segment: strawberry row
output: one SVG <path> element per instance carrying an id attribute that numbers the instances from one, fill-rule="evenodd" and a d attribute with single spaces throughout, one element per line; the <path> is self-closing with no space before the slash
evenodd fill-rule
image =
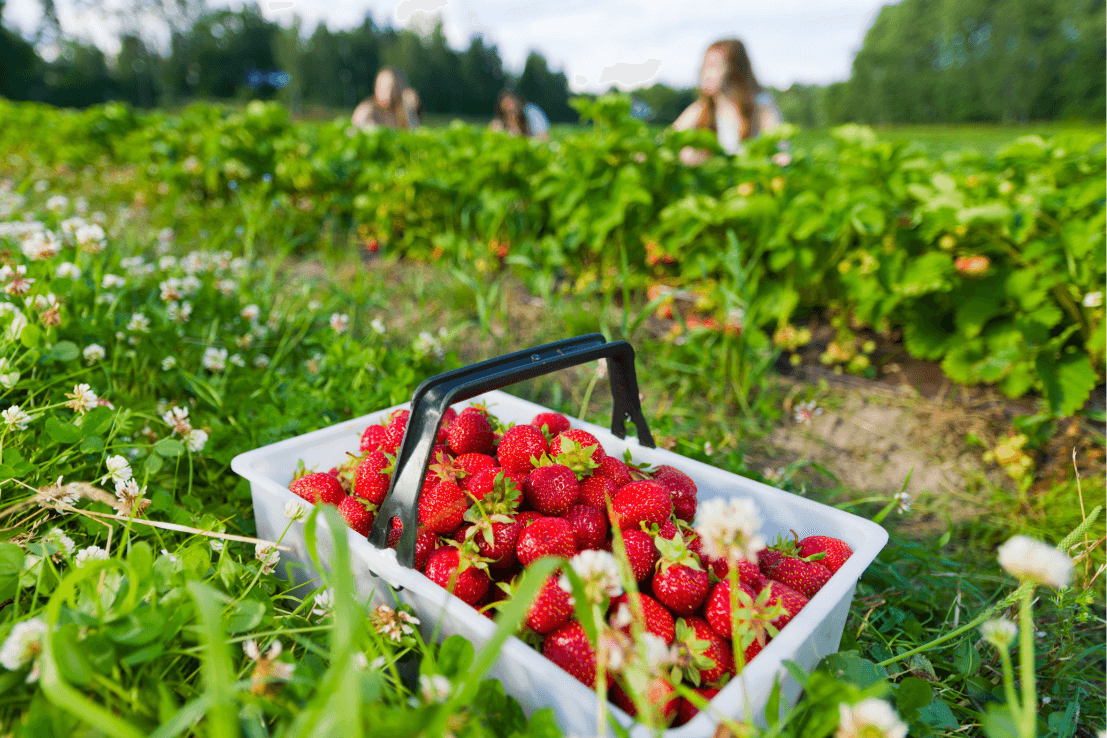
<path id="1" fill-rule="evenodd" d="M 597 438 L 557 413 L 541 413 L 527 425 L 504 425 L 482 405 L 471 405 L 458 413 L 451 408 L 445 413 L 419 499 L 415 568 L 487 616 L 512 597 L 517 577 L 530 563 L 549 555 L 571 560 L 590 552 L 614 552 L 628 574 L 606 604 L 607 630 L 631 641 L 633 634 L 649 633 L 668 649 L 665 675 L 651 682 L 649 702 L 659 706 L 662 721 L 681 723 L 695 715 L 696 707 L 675 695 L 673 685 L 683 681 L 709 700 L 797 614 L 852 553 L 844 542 L 824 536 L 782 538 L 745 559 L 733 559 L 737 572 L 732 578 L 728 559 L 710 556 L 695 526 L 698 490 L 693 479 L 675 467 L 635 464 L 628 451 L 622 459 L 607 454 Z M 396 455 L 407 427 L 409 411 L 400 410 L 361 433 L 359 454 L 326 473 L 309 473 L 301 466 L 289 489 L 309 502 L 335 505 L 350 527 L 366 536 L 389 489 Z M 586 686 L 596 687 L 597 653 L 578 620 L 567 579 L 555 574 L 544 583 L 526 615 L 524 638 Z M 633 716 L 635 708 L 607 660 L 611 700 Z M 401 535 L 400 519 L 393 519 L 388 545 L 395 548 Z"/>

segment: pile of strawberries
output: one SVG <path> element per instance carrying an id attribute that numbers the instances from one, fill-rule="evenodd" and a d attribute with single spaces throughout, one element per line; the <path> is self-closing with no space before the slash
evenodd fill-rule
<path id="1" fill-rule="evenodd" d="M 732 613 L 728 563 L 705 555 L 692 525 L 697 509 L 697 485 L 688 475 L 671 466 L 648 467 L 607 455 L 597 439 L 558 413 L 541 413 L 527 425 L 504 426 L 481 405 L 471 405 L 458 414 L 451 407 L 444 417 L 419 502 L 415 567 L 487 616 L 511 596 L 516 578 L 532 562 L 547 555 L 569 558 L 586 549 L 612 550 L 614 528 L 618 528 L 637 589 L 636 604 L 625 593 L 611 600 L 610 621 L 625 602 L 619 627 L 629 634 L 625 611 L 634 612 L 640 630 L 662 638 L 676 657 L 669 678 L 650 688 L 650 699 L 665 721 L 682 725 L 698 711 L 690 702 L 673 694 L 672 682 L 686 681 L 709 701 L 736 672 L 734 637 L 747 664 L 806 604 L 853 552 L 843 541 L 825 536 L 781 538 L 758 554 L 758 563 L 738 563 L 738 612 Z M 394 459 L 405 432 L 409 413 L 399 409 L 383 424 L 369 426 L 360 437 L 360 455 L 325 473 L 298 472 L 289 489 L 311 503 L 335 504 L 349 526 L 365 536 L 389 488 Z M 556 574 L 546 581 L 529 609 L 524 636 L 547 657 L 590 688 L 596 685 L 596 651 L 574 614 L 573 601 Z M 611 700 L 633 716 L 636 708 L 621 687 L 611 679 Z M 395 548 L 400 536 L 399 519 L 394 519 L 388 546 Z"/>

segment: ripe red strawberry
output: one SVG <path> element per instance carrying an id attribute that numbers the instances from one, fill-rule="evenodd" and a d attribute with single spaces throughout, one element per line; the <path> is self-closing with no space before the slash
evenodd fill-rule
<path id="1" fill-rule="evenodd" d="M 312 504 L 321 503 L 336 505 L 340 504 L 346 493 L 340 482 L 332 475 L 320 472 L 308 474 L 294 481 L 289 487 L 291 491 Z"/>
<path id="2" fill-rule="evenodd" d="M 559 584 L 560 574 L 555 574 L 547 578 L 531 604 L 524 622 L 525 626 L 539 634 L 544 635 L 552 632 L 568 622 L 572 615 L 574 610 L 570 593 L 564 590 Z"/>
<path id="3" fill-rule="evenodd" d="M 654 721 L 667 726 L 676 718 L 679 700 L 674 688 L 665 677 L 658 676 L 651 679 L 646 688 L 645 700 L 654 712 Z M 610 698 L 613 703 L 633 718 L 637 716 L 637 707 L 621 685 L 614 683 L 610 691 Z"/>
<path id="4" fill-rule="evenodd" d="M 540 430 L 528 425 L 518 425 L 510 428 L 503 433 L 497 452 L 497 457 L 501 466 L 505 469 L 514 472 L 530 472 L 534 467 L 532 458 L 537 459 L 549 451 L 549 445 L 545 437 Z"/>
<path id="5" fill-rule="evenodd" d="M 360 437 L 359 448 L 360 452 L 364 453 L 370 451 L 375 451 L 379 450 L 386 440 L 386 430 L 384 425 L 380 424 L 375 424 L 367 427 Z"/>
<path id="6" fill-rule="evenodd" d="M 683 672 L 697 686 L 714 685 L 725 675 L 733 672 L 734 665 L 730 641 L 717 634 L 704 619 L 697 617 L 687 617 L 677 622 L 677 639 L 680 664 Z"/>
<path id="7" fill-rule="evenodd" d="M 668 520 L 672 512 L 672 502 L 670 493 L 656 481 L 638 481 L 627 485 L 617 490 L 613 503 L 614 514 L 612 523 L 617 525 L 623 530 L 638 528 L 642 523 L 661 525 Z"/>
<path id="8" fill-rule="evenodd" d="M 493 491 L 496 479 L 503 471 L 497 467 L 491 467 L 478 470 L 470 476 L 466 477 L 461 481 L 460 486 L 473 498 L 478 501 L 482 500 Z"/>
<path id="9" fill-rule="evenodd" d="M 640 604 L 642 612 L 642 625 L 644 630 L 665 640 L 666 645 L 671 645 L 676 637 L 675 622 L 671 613 L 659 602 L 648 595 L 637 593 L 634 599 Z M 625 605 L 628 609 L 632 624 L 637 618 L 637 614 L 628 593 L 624 593 L 612 599 L 609 612 L 613 621 L 618 616 L 620 606 Z M 621 626 L 621 630 L 629 635 L 633 635 L 633 624 Z"/>
<path id="10" fill-rule="evenodd" d="M 448 428 L 457 417 L 459 413 L 451 407 L 448 407 L 444 412 L 437 432 L 436 441 L 439 444 L 447 445 L 448 433 Z"/>
<path id="11" fill-rule="evenodd" d="M 566 441 L 571 440 L 583 449 L 594 447 L 591 453 L 591 459 L 597 466 L 606 455 L 599 441 L 591 434 L 581 429 L 571 428 L 560 433 L 554 437 L 549 446 L 549 452 L 551 456 L 557 456 L 567 449 Z"/>
<path id="12" fill-rule="evenodd" d="M 367 536 L 372 526 L 376 512 L 376 505 L 364 501 L 356 496 L 351 495 L 344 498 L 338 506 L 338 511 L 348 526 L 363 536 Z"/>
<path id="13" fill-rule="evenodd" d="M 573 471 L 560 463 L 536 468 L 530 474 L 524 487 L 524 494 L 530 505 L 543 514 L 550 516 L 563 514 L 579 497 L 579 485 Z"/>
<path id="14" fill-rule="evenodd" d="M 766 567 L 762 565 L 762 573 L 770 579 L 781 583 L 799 592 L 807 598 L 813 597 L 832 576 L 830 571 L 820 563 L 790 556 L 782 556 L 778 561 Z"/>
<path id="15" fill-rule="evenodd" d="M 667 520 L 660 526 L 656 529 L 656 535 L 663 539 L 671 541 L 675 539 L 680 532 L 676 525 L 671 520 Z"/>
<path id="16" fill-rule="evenodd" d="M 542 431 L 544 426 L 547 434 L 552 436 L 570 429 L 570 422 L 567 417 L 559 413 L 549 412 L 544 413 L 540 413 L 531 421 L 530 425 Z"/>
<path id="17" fill-rule="evenodd" d="M 828 536 L 817 535 L 805 537 L 797 542 L 797 549 L 800 557 L 807 558 L 822 553 L 826 556 L 817 562 L 826 567 L 832 574 L 837 572 L 844 563 L 852 554 L 852 549 L 842 540 Z"/>
<path id="18" fill-rule="evenodd" d="M 419 571 L 424 571 L 429 557 L 439 546 L 439 539 L 435 534 L 423 526 L 418 526 L 416 535 L 415 568 Z M 390 530 L 387 541 L 387 548 L 397 549 L 402 530 L 397 519 L 393 519 L 393 526 Z"/>
<path id="19" fill-rule="evenodd" d="M 660 555 L 654 543 L 653 536 L 639 529 L 630 529 L 622 532 L 623 543 L 625 548 L 625 553 L 636 580 L 640 583 L 649 579 L 653 574 Z"/>
<path id="20" fill-rule="evenodd" d="M 583 628 L 578 621 L 572 620 L 549 634 L 543 642 L 542 652 L 544 656 L 590 688 L 594 688 L 596 677 L 596 654 Z"/>
<path id="21" fill-rule="evenodd" d="M 611 478 L 597 475 L 593 475 L 580 483 L 579 503 L 607 512 L 607 501 L 613 497 L 617 489 L 616 484 Z"/>
<path id="22" fill-rule="evenodd" d="M 453 460 L 454 465 L 464 472 L 463 479 L 485 469 L 497 468 L 499 465 L 493 457 L 484 453 L 464 453 L 456 456 Z"/>
<path id="23" fill-rule="evenodd" d="M 570 558 L 577 552 L 573 527 L 569 522 L 561 518 L 545 517 L 536 520 L 525 527 L 519 536 L 516 548 L 517 557 L 520 564 L 527 566 L 535 560 L 544 556 L 558 556 Z"/>
<path id="24" fill-rule="evenodd" d="M 383 501 L 387 493 L 391 480 L 392 460 L 383 452 L 378 450 L 367 452 L 364 459 L 359 463 L 355 471 L 353 491 L 354 495 L 379 506 Z"/>
<path id="25" fill-rule="evenodd" d="M 401 445 L 407 426 L 408 419 L 411 413 L 407 410 L 398 410 L 393 413 L 385 427 L 384 441 L 381 445 L 380 449 L 394 455 Z"/>
<path id="26" fill-rule="evenodd" d="M 778 630 L 782 629 L 788 622 L 806 606 L 808 598 L 786 585 L 775 581 L 768 581 L 760 594 L 759 598 L 766 595 L 769 609 L 779 608 L 781 613 L 770 622 Z"/>
<path id="27" fill-rule="evenodd" d="M 575 504 L 569 506 L 564 517 L 573 527 L 578 551 L 593 549 L 599 550 L 603 548 L 608 532 L 608 523 L 606 514 L 595 508 L 584 505 Z"/>
<path id="28" fill-rule="evenodd" d="M 705 617 L 708 623 L 717 634 L 725 638 L 731 638 L 733 630 L 731 619 L 730 582 L 725 580 L 716 584 L 711 590 L 707 598 L 704 610 Z M 756 593 L 746 585 L 740 582 L 739 587 L 738 605 L 739 611 L 736 616 L 739 623 L 747 623 L 754 619 L 755 613 L 754 605 L 757 597 Z"/>
<path id="29" fill-rule="evenodd" d="M 688 550 L 682 536 L 676 534 L 672 541 L 657 537 L 655 541 L 661 556 L 651 584 L 654 596 L 677 615 L 689 616 L 700 608 L 710 589 L 709 574 L 701 568 L 694 554 Z"/>
<path id="30" fill-rule="evenodd" d="M 662 476 L 655 476 L 655 480 L 661 484 L 670 492 L 673 502 L 674 515 L 679 519 L 689 523 L 693 521 L 697 506 L 697 488 L 693 480 L 682 472 L 671 467 L 661 467 L 672 471 Z"/>
<path id="31" fill-rule="evenodd" d="M 738 565 L 739 581 L 748 586 L 757 593 L 768 580 L 761 572 L 757 565 L 747 560 L 739 560 Z M 712 570 L 719 580 L 727 580 L 729 575 L 729 565 L 725 559 L 708 559 L 704 561 Z"/>
<path id="32" fill-rule="evenodd" d="M 491 451 L 493 443 L 493 429 L 487 418 L 480 412 L 468 412 L 468 408 L 448 427 L 448 444 L 452 452 L 458 455 L 470 453 L 479 453 L 486 454 Z"/>
<path id="33" fill-rule="evenodd" d="M 535 521 L 547 517 L 538 512 L 533 510 L 519 511 L 515 516 L 515 520 L 521 524 L 525 530 L 525 528 Z"/>
<path id="34" fill-rule="evenodd" d="M 600 461 L 598 467 L 594 470 L 594 475 L 611 479 L 615 485 L 616 489 L 634 481 L 629 468 L 626 463 L 615 457 L 605 455 Z"/>
<path id="35" fill-rule="evenodd" d="M 429 489 L 424 489 L 420 497 L 418 510 L 420 523 L 434 532 L 447 535 L 453 533 L 461 524 L 468 506 L 468 501 L 465 494 L 457 484 L 446 479 Z"/>
<path id="36" fill-rule="evenodd" d="M 681 698 L 678 708 L 678 718 L 676 724 L 684 724 L 688 722 L 698 714 L 699 708 L 694 705 L 686 698 Z M 703 687 L 692 690 L 708 701 L 712 700 L 716 696 L 720 690 L 713 687 Z"/>
<path id="37" fill-rule="evenodd" d="M 516 563 L 516 547 L 519 536 L 523 529 L 523 525 L 511 519 L 507 522 L 494 520 L 487 523 L 479 522 L 471 527 L 471 536 L 476 542 L 481 556 L 489 560 L 489 566 L 495 568 L 510 568 Z"/>
<path id="38" fill-rule="evenodd" d="M 457 547 L 451 545 L 441 547 L 432 553 L 426 565 L 426 577 L 446 589 L 473 607 L 477 607 L 481 605 L 487 594 L 490 582 L 488 572 L 482 568 L 480 563 L 471 553 L 460 551 Z"/>

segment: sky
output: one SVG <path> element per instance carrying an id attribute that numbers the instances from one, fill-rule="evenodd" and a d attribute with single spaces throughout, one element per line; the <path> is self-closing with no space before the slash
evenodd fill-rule
<path id="1" fill-rule="evenodd" d="M 321 21 L 333 30 L 359 25 L 368 13 L 378 25 L 421 28 L 440 15 L 448 42 L 454 48 L 465 48 L 477 32 L 497 47 L 507 69 L 519 73 L 530 50 L 540 51 L 553 69 L 565 71 L 572 92 L 601 92 L 614 85 L 625 90 L 661 82 L 678 87 L 694 87 L 704 48 L 719 38 L 737 37 L 744 41 L 761 84 L 785 89 L 794 83 L 821 84 L 848 79 L 853 57 L 885 0 L 706 0 L 681 4 L 668 0 L 257 0 L 263 16 L 286 25 L 298 14 L 309 32 Z M 115 23 L 100 10 L 122 0 L 84 1 L 79 12 L 74 0 L 57 0 L 63 31 L 94 41 L 110 54 L 118 49 Z M 8 0 L 4 10 L 4 24 L 30 34 L 41 18 L 40 0 Z M 209 7 L 241 7 L 242 0 L 208 0 Z"/>

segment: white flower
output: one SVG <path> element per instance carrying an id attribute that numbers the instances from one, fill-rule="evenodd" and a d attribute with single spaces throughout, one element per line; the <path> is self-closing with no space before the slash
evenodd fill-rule
<path id="1" fill-rule="evenodd" d="M 378 334 L 384 334 L 386 331 L 386 327 L 382 320 L 378 317 L 375 317 L 370 323 L 371 328 Z"/>
<path id="2" fill-rule="evenodd" d="M 209 541 L 209 545 L 212 550 L 217 552 L 221 552 L 225 546 L 225 542 L 222 540 L 213 538 Z"/>
<path id="3" fill-rule="evenodd" d="M 25 265 L 20 264 L 13 269 L 7 265 L 0 267 L 0 280 L 7 283 L 4 288 L 5 292 L 10 295 L 22 295 L 29 291 L 35 279 L 26 277 L 27 269 Z"/>
<path id="4" fill-rule="evenodd" d="M 322 306 L 322 302 L 312 299 L 307 304 L 307 309 L 312 312 L 316 312 L 320 310 Z"/>
<path id="5" fill-rule="evenodd" d="M 715 450 L 714 446 L 709 441 L 704 443 L 704 447 L 703 448 L 704 454 L 710 456 L 714 454 Z"/>
<path id="6" fill-rule="evenodd" d="M 260 369 L 264 369 L 268 368 L 271 362 L 270 357 L 265 354 L 260 354 L 255 357 L 253 362 L 254 366 Z"/>
<path id="7" fill-rule="evenodd" d="M 709 557 L 726 560 L 746 560 L 757 563 L 757 552 L 765 547 L 765 541 L 758 533 L 763 523 L 756 504 L 750 498 L 714 498 L 701 503 L 696 519 L 695 531 L 701 536 L 702 549 Z"/>
<path id="8" fill-rule="evenodd" d="M 113 455 L 107 459 L 105 463 L 108 469 L 110 476 L 114 483 L 119 484 L 133 478 L 133 471 L 127 459 L 120 455 Z"/>
<path id="9" fill-rule="evenodd" d="M 790 154 L 783 152 L 779 152 L 773 155 L 772 160 L 777 166 L 784 167 L 788 166 L 792 160 Z"/>
<path id="10" fill-rule="evenodd" d="M 430 675 L 422 674 L 419 680 L 421 695 L 424 701 L 429 703 L 434 702 L 444 702 L 449 698 L 452 692 L 452 686 L 450 682 L 446 677 L 439 675 Z"/>
<path id="11" fill-rule="evenodd" d="M 231 297 L 237 289 L 238 285 L 236 281 L 232 279 L 221 279 L 216 282 L 215 286 L 224 296 Z"/>
<path id="12" fill-rule="evenodd" d="M 298 521 L 303 519 L 308 513 L 307 507 L 301 502 L 297 500 L 289 500 L 284 507 L 284 515 L 292 521 Z"/>
<path id="13" fill-rule="evenodd" d="M 193 307 L 191 303 L 187 301 L 181 302 L 171 301 L 166 305 L 167 317 L 172 321 L 178 323 L 186 323 L 190 318 Z"/>
<path id="14" fill-rule="evenodd" d="M 992 619 L 984 622 L 981 626 L 982 635 L 985 640 L 999 648 L 1005 648 L 1013 642 L 1017 634 L 1017 627 L 1015 623 L 1006 619 L 1001 618 L 999 619 Z"/>
<path id="15" fill-rule="evenodd" d="M 254 639 L 248 639 L 243 644 L 243 649 L 246 656 L 252 660 L 258 662 L 254 677 L 262 679 L 266 677 L 285 681 L 290 680 L 294 672 L 295 665 L 290 663 L 276 660 L 283 651 L 283 647 L 279 640 L 274 640 L 267 653 L 263 657 Z"/>
<path id="16" fill-rule="evenodd" d="M 384 604 L 377 606 L 369 616 L 371 624 L 383 638 L 394 643 L 400 643 L 404 636 L 414 635 L 414 626 L 420 624 L 420 620 L 404 610 L 396 610 Z"/>
<path id="17" fill-rule="evenodd" d="M 1022 579 L 1062 589 L 1068 585 L 1073 566 L 1072 560 L 1065 554 L 1045 543 L 1022 535 L 1018 535 L 1010 539 L 997 550 L 999 564 L 1008 572 Z"/>
<path id="18" fill-rule="evenodd" d="M 782 466 L 782 468 L 775 469 L 771 467 L 765 467 L 762 472 L 763 476 L 770 481 L 775 482 L 779 482 L 784 479 L 785 470 Z"/>
<path id="19" fill-rule="evenodd" d="M 184 438 L 185 443 L 189 451 L 196 453 L 201 452 L 205 446 L 209 436 L 207 432 L 198 428 L 193 428 Z"/>
<path id="20" fill-rule="evenodd" d="M 424 356 L 434 356 L 441 359 L 443 355 L 443 350 L 440 341 L 427 331 L 421 331 L 413 344 L 413 350 L 418 354 Z"/>
<path id="21" fill-rule="evenodd" d="M 150 327 L 150 321 L 142 312 L 133 314 L 126 328 L 127 330 L 137 332 L 148 332 Z"/>
<path id="22" fill-rule="evenodd" d="M 175 564 L 179 562 L 178 556 L 171 554 L 168 550 L 163 548 L 160 553 L 173 563 Z"/>
<path id="23" fill-rule="evenodd" d="M 90 365 L 102 360 L 106 357 L 106 352 L 103 346 L 96 344 L 91 344 L 83 350 L 83 356 Z"/>
<path id="24" fill-rule="evenodd" d="M 334 597 L 334 592 L 333 588 L 327 588 L 315 595 L 313 599 L 314 605 L 311 614 L 321 618 L 325 618 L 333 613 Z"/>
<path id="25" fill-rule="evenodd" d="M 36 681 L 38 677 L 39 667 L 38 660 L 43 648 L 43 640 L 47 632 L 46 623 L 40 618 L 36 617 L 19 623 L 14 626 L 0 649 L 0 664 L 10 671 L 16 671 L 25 667 L 29 664 L 33 664 L 32 672 L 27 678 L 28 683 Z"/>
<path id="26" fill-rule="evenodd" d="M 840 721 L 834 738 L 906 738 L 908 728 L 898 717 L 894 709 L 886 701 L 875 698 L 868 698 L 852 706 L 845 703 L 839 703 Z"/>
<path id="27" fill-rule="evenodd" d="M 45 205 L 47 209 L 53 212 L 59 212 L 68 208 L 69 202 L 68 198 L 63 195 L 59 194 L 50 197 L 47 201 Z"/>
<path id="28" fill-rule="evenodd" d="M 804 403 L 799 403 L 796 408 L 794 414 L 795 422 L 803 424 L 808 423 L 816 416 L 822 414 L 823 410 L 817 406 L 816 402 L 812 400 Z"/>
<path id="29" fill-rule="evenodd" d="M 340 334 L 345 333 L 348 329 L 350 319 L 347 314 L 333 313 L 330 318 L 330 326 L 336 333 Z"/>
<path id="30" fill-rule="evenodd" d="M 602 358 L 597 360 L 597 364 L 595 369 L 595 373 L 596 377 L 602 379 L 606 377 L 608 373 L 607 359 Z"/>
<path id="31" fill-rule="evenodd" d="M 229 363 L 239 367 L 245 367 L 246 364 L 244 359 L 241 354 L 237 353 L 229 357 Z"/>
<path id="32" fill-rule="evenodd" d="M 167 302 L 180 300 L 182 296 L 181 287 L 182 289 L 182 281 L 178 278 L 172 277 L 160 283 L 159 287 L 160 291 L 160 300 Z"/>
<path id="33" fill-rule="evenodd" d="M 49 190 L 49 182 L 45 180 L 39 180 L 35 182 L 33 187 L 36 193 L 44 193 Z"/>
<path id="34" fill-rule="evenodd" d="M 16 371 L 10 371 L 11 365 L 8 359 L 0 357 L 0 386 L 6 389 L 11 389 L 18 381 L 20 377 L 20 372 Z"/>
<path id="35" fill-rule="evenodd" d="M 76 549 L 75 542 L 59 528 L 55 527 L 46 533 L 42 539 L 45 542 L 51 542 L 58 546 L 62 555 L 66 557 L 71 557 L 74 553 Z"/>
<path id="36" fill-rule="evenodd" d="M 64 262 L 58 266 L 55 273 L 56 278 L 61 279 L 67 278 L 76 280 L 80 278 L 82 274 L 82 271 L 79 266 L 71 262 Z"/>
<path id="37" fill-rule="evenodd" d="M 1100 307 L 1103 303 L 1103 291 L 1097 291 L 1095 292 L 1087 293 L 1083 298 L 1082 304 L 1086 307 Z"/>
<path id="38" fill-rule="evenodd" d="M 181 289 L 185 295 L 193 295 L 201 289 L 204 283 L 197 277 L 195 275 L 189 274 L 184 277 L 181 281 Z"/>
<path id="39" fill-rule="evenodd" d="M 25 240 L 21 247 L 22 253 L 30 260 L 35 261 L 53 258 L 60 252 L 63 245 L 51 231 L 46 230 L 33 233 Z"/>
<path id="40" fill-rule="evenodd" d="M 158 236 L 159 246 L 168 246 L 173 242 L 175 234 L 173 229 L 169 227 L 165 227 L 159 231 Z"/>
<path id="41" fill-rule="evenodd" d="M 575 555 L 569 560 L 569 564 L 583 582 L 585 594 L 589 601 L 596 603 L 602 602 L 605 597 L 617 597 L 623 590 L 619 576 L 618 563 L 610 552 L 599 550 L 585 550 Z M 567 592 L 572 592 L 572 585 L 568 576 L 563 574 L 559 580 L 560 587 Z"/>
<path id="42" fill-rule="evenodd" d="M 164 371 L 168 371 L 176 367 L 177 361 L 175 357 L 171 356 L 164 358 L 161 363 L 161 366 Z"/>
<path id="43" fill-rule="evenodd" d="M 909 512 L 911 508 L 911 495 L 904 491 L 900 491 L 893 496 L 893 501 L 897 503 L 897 512 L 900 514 L 905 514 Z"/>
<path id="44" fill-rule="evenodd" d="M 203 367 L 214 372 L 221 372 L 225 370 L 228 353 L 226 349 L 221 349 L 210 347 L 205 350 L 202 360 Z"/>
<path id="45" fill-rule="evenodd" d="M 255 547 L 255 555 L 262 565 L 261 570 L 263 574 L 272 574 L 280 560 L 280 555 L 278 550 L 274 545 L 265 543 L 258 543 Z"/>
<path id="46" fill-rule="evenodd" d="M 260 307 L 255 304 L 251 304 L 242 308 L 240 314 L 243 319 L 252 322 L 257 321 L 260 315 Z"/>
<path id="47" fill-rule="evenodd" d="M 28 325 L 28 320 L 23 313 L 13 306 L 12 312 L 13 316 L 8 329 L 8 335 L 11 340 L 17 340 L 20 338 L 24 328 Z"/>
<path id="48" fill-rule="evenodd" d="M 91 390 L 90 385 L 86 383 L 75 385 L 73 392 L 64 394 L 70 399 L 65 405 L 82 415 L 97 404 L 98 397 L 95 392 Z"/>
<path id="49" fill-rule="evenodd" d="M 167 411 L 162 417 L 163 421 L 171 428 L 171 435 L 175 434 L 179 434 L 183 436 L 190 432 L 192 428 L 189 418 L 189 411 L 187 407 L 174 406 Z"/>
<path id="50" fill-rule="evenodd" d="M 146 491 L 146 486 L 139 488 L 138 483 L 132 478 L 124 481 L 116 483 L 116 496 L 122 506 L 140 512 L 149 505 L 149 501 L 144 499 Z"/>
<path id="51" fill-rule="evenodd" d="M 109 289 L 120 288 L 126 285 L 126 281 L 122 276 L 109 273 L 103 275 L 101 283 L 102 288 L 106 290 Z"/>
<path id="52" fill-rule="evenodd" d="M 73 562 L 76 567 L 80 567 L 91 561 L 103 560 L 107 560 L 109 556 L 106 550 L 98 546 L 89 546 L 77 552 Z"/>
<path id="53" fill-rule="evenodd" d="M 31 417 L 17 405 L 13 405 L 4 410 L 1 414 L 4 423 L 9 430 L 16 431 L 25 429 L 29 424 Z"/>

